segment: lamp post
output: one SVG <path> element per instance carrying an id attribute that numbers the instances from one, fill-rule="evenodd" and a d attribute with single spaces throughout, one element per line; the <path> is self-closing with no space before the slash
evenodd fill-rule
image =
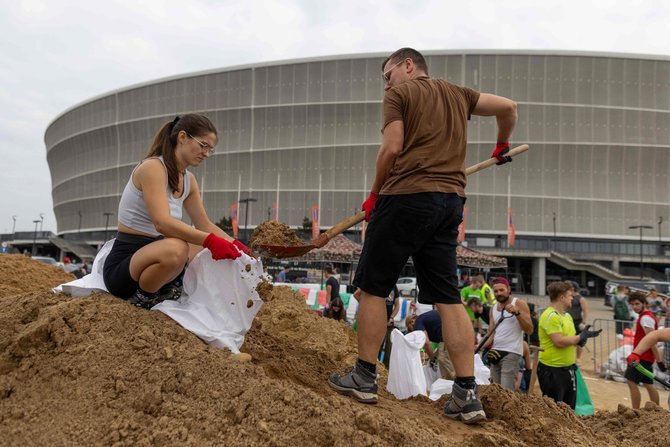
<path id="1" fill-rule="evenodd" d="M 245 203 L 245 227 L 244 225 L 245 238 L 244 243 L 248 243 L 249 239 L 248 228 L 248 214 L 249 202 L 253 202 L 252 203 L 257 201 L 257 199 L 253 198 L 247 198 L 239 200 L 240 203 Z"/>
<path id="2" fill-rule="evenodd" d="M 553 240 L 553 249 L 556 250 L 556 235 L 557 231 L 556 226 L 556 214 L 557 213 L 553 212 L 553 235 L 554 233 Z"/>
<path id="3" fill-rule="evenodd" d="M 661 234 L 661 224 L 662 224 L 664 220 L 662 216 L 659 216 L 658 219 L 658 237 L 659 245 L 662 241 Z"/>
<path id="4" fill-rule="evenodd" d="M 105 241 L 109 240 L 108 235 L 108 231 L 109 217 L 115 213 L 107 212 L 106 212 L 102 214 L 106 217 L 105 232 Z"/>
<path id="5" fill-rule="evenodd" d="M 44 231 L 43 230 L 43 226 L 44 214 L 42 213 L 39 214 L 40 218 L 40 232 Z"/>
<path id="6" fill-rule="evenodd" d="M 643 242 L 642 238 L 643 234 L 643 229 L 653 229 L 653 227 L 648 225 L 638 225 L 634 226 L 630 226 L 627 228 L 632 229 L 639 229 L 640 237 L 640 279 L 643 279 L 643 266 L 644 268 L 643 259 Z"/>
<path id="7" fill-rule="evenodd" d="M 82 212 L 80 209 L 78 212 L 79 221 L 78 224 L 78 234 L 82 233 L 81 232 L 82 216 Z"/>
<path id="8" fill-rule="evenodd" d="M 12 217 L 13 221 L 13 225 L 12 234 L 14 235 L 13 237 L 15 238 L 15 229 L 17 217 L 18 216 L 14 215 Z"/>
<path id="9" fill-rule="evenodd" d="M 36 243 L 37 227 L 38 223 L 42 222 L 38 219 L 34 220 L 33 221 L 33 222 L 35 225 L 33 241 L 32 250 L 32 256 L 36 256 Z"/>

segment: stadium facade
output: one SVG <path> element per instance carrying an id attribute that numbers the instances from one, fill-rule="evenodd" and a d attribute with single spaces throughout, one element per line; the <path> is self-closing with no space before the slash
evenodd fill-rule
<path id="1" fill-rule="evenodd" d="M 386 54 L 359 54 L 257 64 L 186 74 L 119 89 L 74 106 L 57 117 L 46 130 L 45 141 L 53 185 L 52 193 L 59 236 L 98 243 L 105 238 L 105 228 L 114 229 L 119 199 L 133 167 L 144 156 L 159 125 L 179 114 L 195 111 L 209 116 L 221 132 L 216 152 L 196 171 L 207 212 L 214 219 L 230 216 L 230 206 L 240 198 L 257 200 L 248 204 L 248 225 L 251 229 L 266 218 L 277 200 L 279 220 L 299 228 L 315 203 L 321 203 L 321 228 L 326 228 L 358 210 L 372 182 L 381 133 L 383 88 L 380 65 Z M 548 256 L 536 254 L 556 250 L 580 261 L 592 261 L 616 271 L 635 268 L 641 248 L 652 276 L 663 271 L 670 242 L 670 57 L 603 53 L 471 50 L 465 51 L 426 51 L 430 75 L 479 90 L 509 97 L 518 102 L 519 119 L 512 144 L 529 143 L 530 151 L 506 165 L 477 173 L 468 180 L 466 233 L 469 246 L 530 260 L 535 271 Z M 489 157 L 496 137 L 494 118 L 475 117 L 470 121 L 467 166 Z M 507 247 L 508 207 L 512 208 L 517 241 L 512 250 Z M 245 204 L 240 205 L 240 228 L 245 226 Z M 543 282 L 543 277 L 534 272 L 533 284 Z M 640 234 L 637 225 L 653 226 Z"/>

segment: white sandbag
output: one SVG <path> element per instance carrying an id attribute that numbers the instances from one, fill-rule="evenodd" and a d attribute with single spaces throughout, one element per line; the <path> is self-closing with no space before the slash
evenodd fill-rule
<path id="1" fill-rule="evenodd" d="M 426 379 L 423 372 L 419 350 L 424 346 L 426 340 L 424 331 L 414 331 L 404 336 L 398 329 L 394 329 L 390 336 L 393 347 L 391 353 L 387 386 L 387 390 L 398 399 L 406 399 L 420 394 L 427 395 Z"/>
<path id="2" fill-rule="evenodd" d="M 430 386 L 429 398 L 434 401 L 439 400 L 442 395 L 451 393 L 454 382 L 452 380 L 438 379 Z M 488 367 L 484 365 L 479 354 L 474 355 L 475 376 L 475 380 L 478 385 L 490 385 L 490 371 Z"/>
<path id="3" fill-rule="evenodd" d="M 108 292 L 104 283 L 103 276 L 103 269 L 106 258 L 111 250 L 114 243 L 115 239 L 111 239 L 105 243 L 94 259 L 91 272 L 83 277 L 58 286 L 53 289 L 54 292 L 59 293 L 61 292 L 76 297 L 86 296 L 94 292 Z"/>
<path id="4" fill-rule="evenodd" d="M 234 353 L 238 353 L 246 333 L 250 328 L 254 318 L 263 303 L 255 288 L 264 276 L 262 262 L 244 254 L 235 260 L 214 261 L 209 250 L 203 249 L 189 265 L 184 277 L 184 293 L 178 301 L 165 301 L 151 308 L 165 313 L 185 328 L 213 346 L 230 349 Z"/>
<path id="5" fill-rule="evenodd" d="M 479 353 L 474 355 L 474 359 L 475 379 L 477 384 L 486 385 L 490 384 L 490 370 L 483 362 Z"/>
<path id="6" fill-rule="evenodd" d="M 423 370 L 426 382 L 427 391 L 430 391 L 432 384 L 436 381 L 441 378 L 441 373 L 440 375 L 439 367 L 434 369 L 428 362 L 427 364 L 423 365 Z"/>

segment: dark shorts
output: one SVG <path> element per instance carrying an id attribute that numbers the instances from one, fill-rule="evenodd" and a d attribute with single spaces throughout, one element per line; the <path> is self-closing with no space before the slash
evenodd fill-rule
<path id="1" fill-rule="evenodd" d="M 551 398 L 558 402 L 564 402 L 574 410 L 576 405 L 576 385 L 575 366 L 559 367 L 551 367 L 538 362 L 537 372 L 538 380 L 542 394 Z"/>
<path id="2" fill-rule="evenodd" d="M 653 384 L 653 380 L 637 370 L 636 368 L 629 365 L 625 372 L 624 377 L 629 380 L 637 384 Z M 653 371 L 653 363 L 644 360 L 640 360 L 640 364 L 649 371 Z"/>
<path id="3" fill-rule="evenodd" d="M 412 256 L 416 272 L 419 291 L 418 299 L 420 303 L 431 304 L 437 303 L 461 304 L 458 284 L 456 254 L 458 227 L 462 220 L 463 207 L 465 199 L 454 193 L 419 193 L 403 195 L 384 195 L 379 197 L 366 232 L 366 237 L 353 284 L 366 292 L 383 298 L 389 295 L 409 257 Z"/>
<path id="4" fill-rule="evenodd" d="M 146 236 L 128 234 L 119 232 L 116 236 L 116 239 L 103 267 L 103 278 L 105 285 L 110 293 L 120 298 L 128 298 L 134 294 L 139 285 L 130 275 L 129 265 L 133 254 L 143 247 L 162 238 L 161 236 L 155 238 Z"/>

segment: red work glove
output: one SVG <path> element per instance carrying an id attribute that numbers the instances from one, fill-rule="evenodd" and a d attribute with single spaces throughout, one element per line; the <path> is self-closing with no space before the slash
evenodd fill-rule
<path id="1" fill-rule="evenodd" d="M 234 244 L 222 238 L 210 233 L 203 243 L 203 247 L 208 248 L 211 252 L 212 257 L 214 260 L 229 259 L 235 259 L 240 256 L 240 252 Z"/>
<path id="2" fill-rule="evenodd" d="M 362 210 L 366 211 L 366 215 L 365 220 L 369 222 L 372 213 L 376 202 L 379 196 L 379 194 L 372 192 L 370 192 L 370 196 L 366 199 L 362 205 Z"/>
<path id="3" fill-rule="evenodd" d="M 641 359 L 640 355 L 633 352 L 627 358 L 627 364 L 631 366 L 632 366 L 633 363 L 638 364 L 640 363 Z"/>
<path id="4" fill-rule="evenodd" d="M 236 239 L 231 243 L 236 247 L 242 252 L 248 255 L 254 257 L 251 253 L 251 249 L 238 240 Z"/>
<path id="5" fill-rule="evenodd" d="M 496 158 L 499 162 L 495 165 L 501 165 L 508 162 L 512 162 L 512 157 L 506 154 L 509 152 L 510 148 L 509 142 L 497 142 L 494 150 L 490 158 Z"/>

